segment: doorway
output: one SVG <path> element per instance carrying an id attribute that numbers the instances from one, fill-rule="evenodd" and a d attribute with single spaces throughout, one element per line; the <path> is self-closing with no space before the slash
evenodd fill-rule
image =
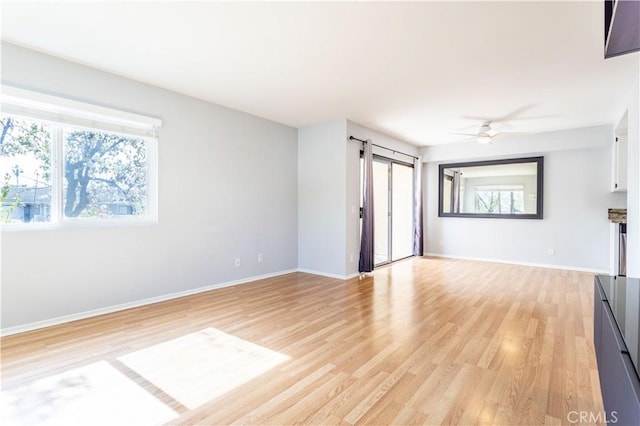
<path id="1" fill-rule="evenodd" d="M 403 163 L 380 156 L 374 156 L 372 170 L 373 174 L 374 210 L 374 265 L 379 266 L 412 256 L 413 252 L 413 164 Z"/>

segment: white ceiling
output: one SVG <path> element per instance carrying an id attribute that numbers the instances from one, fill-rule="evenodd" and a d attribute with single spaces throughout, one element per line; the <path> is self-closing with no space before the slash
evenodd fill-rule
<path id="1" fill-rule="evenodd" d="M 418 145 L 432 145 L 463 140 L 450 132 L 476 132 L 483 120 L 515 115 L 518 119 L 492 125 L 496 131 L 536 132 L 612 123 L 621 117 L 630 86 L 639 69 L 639 53 L 603 60 L 603 1 L 577 2 L 526 2 L 314 3 L 108 2 L 2 1 L 2 36 L 4 40 L 293 126 L 300 127 L 342 117 Z"/>

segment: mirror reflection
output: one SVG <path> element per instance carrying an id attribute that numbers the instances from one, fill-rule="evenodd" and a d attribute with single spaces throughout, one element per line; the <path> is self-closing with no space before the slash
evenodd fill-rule
<path id="1" fill-rule="evenodd" d="M 542 201 L 541 197 L 542 181 L 542 157 L 489 161 L 440 165 L 440 216 L 510 217 L 523 218 L 542 218 Z"/>

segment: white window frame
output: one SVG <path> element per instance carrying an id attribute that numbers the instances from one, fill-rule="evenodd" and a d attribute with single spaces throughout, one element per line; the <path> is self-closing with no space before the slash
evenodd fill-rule
<path id="1" fill-rule="evenodd" d="M 51 184 L 52 188 L 51 199 L 51 217 L 49 222 L 37 223 L 9 223 L 0 225 L 1 231 L 51 229 L 69 227 L 93 227 L 127 225 L 146 225 L 158 223 L 158 171 L 157 167 L 158 131 L 162 124 L 160 119 L 26 90 L 9 86 L 1 85 L 0 113 L 5 116 L 10 116 L 45 123 L 51 126 Z M 120 216 L 105 218 L 65 218 L 63 211 L 63 167 L 64 150 L 63 130 L 65 126 L 85 129 L 139 138 L 145 140 L 147 152 L 147 199 L 145 216 Z"/>

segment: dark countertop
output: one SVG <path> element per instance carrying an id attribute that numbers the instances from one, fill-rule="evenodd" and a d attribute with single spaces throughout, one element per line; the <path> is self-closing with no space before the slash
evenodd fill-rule
<path id="1" fill-rule="evenodd" d="M 603 275 L 597 275 L 596 277 L 605 296 L 608 304 L 612 312 L 638 376 L 640 376 L 640 279 L 623 277 L 615 277 Z"/>

